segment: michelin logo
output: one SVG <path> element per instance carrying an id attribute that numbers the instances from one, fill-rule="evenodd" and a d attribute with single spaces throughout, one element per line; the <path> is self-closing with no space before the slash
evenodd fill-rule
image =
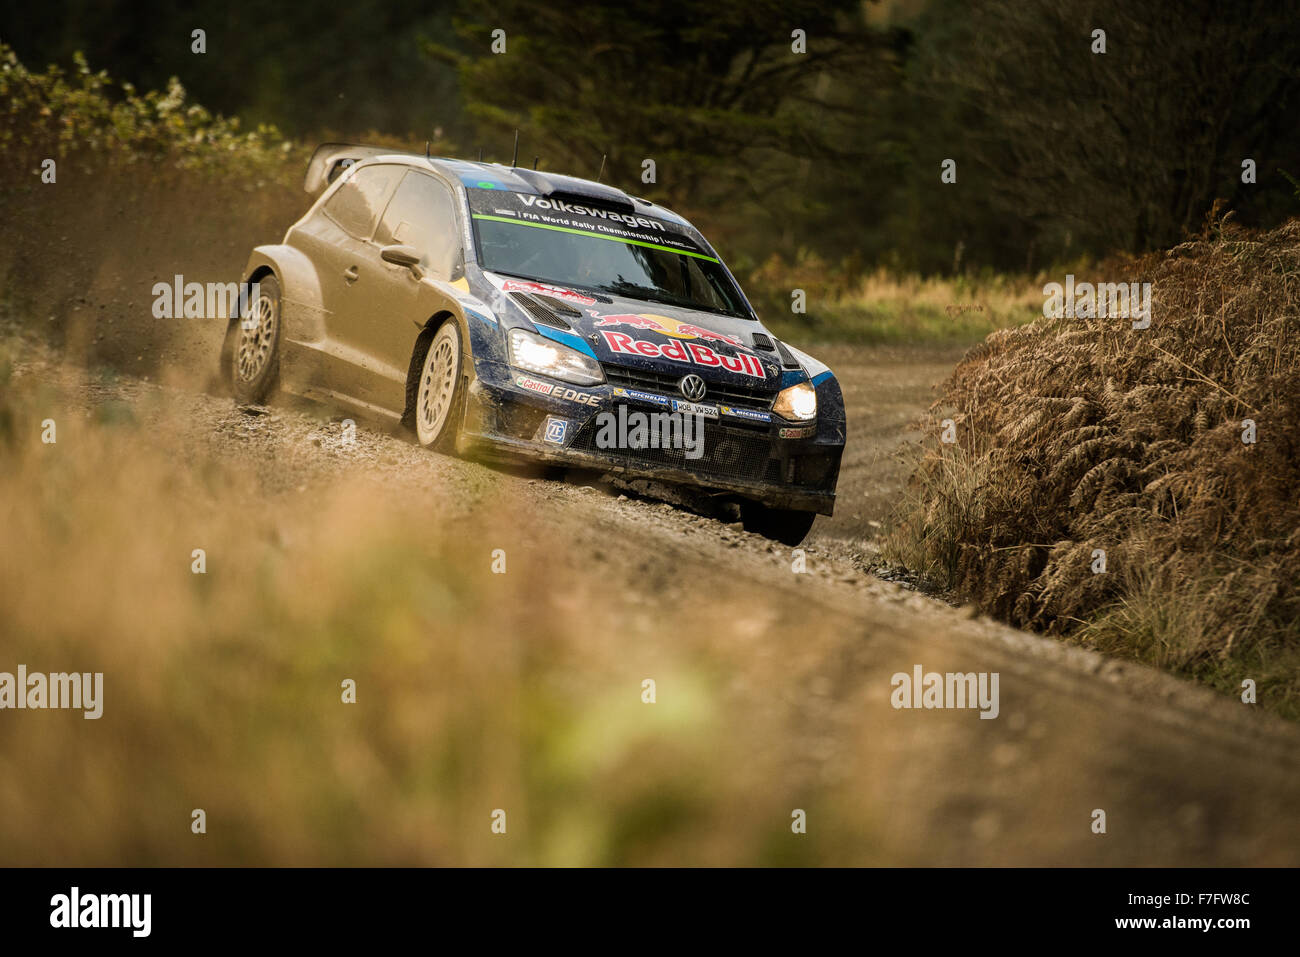
<path id="1" fill-rule="evenodd" d="M 656 405 L 665 406 L 670 405 L 671 400 L 663 396 L 634 389 L 628 389 L 620 387 L 614 387 L 613 392 L 614 397 L 625 398 L 645 402 Z"/>
<path id="2" fill-rule="evenodd" d="M 772 420 L 769 413 L 723 405 L 719 405 L 719 409 L 722 415 L 745 419 L 757 422 L 768 423 Z"/>

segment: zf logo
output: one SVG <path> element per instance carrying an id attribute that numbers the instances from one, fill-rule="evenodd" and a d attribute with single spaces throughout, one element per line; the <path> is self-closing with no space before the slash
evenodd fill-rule
<path id="1" fill-rule="evenodd" d="M 569 424 L 567 420 L 552 417 L 548 417 L 546 421 L 544 437 L 547 442 L 558 444 L 564 444 L 567 434 L 567 430 Z"/>

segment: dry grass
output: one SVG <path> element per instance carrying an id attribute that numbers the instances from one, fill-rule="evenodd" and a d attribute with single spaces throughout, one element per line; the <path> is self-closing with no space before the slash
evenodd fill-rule
<path id="1" fill-rule="evenodd" d="M 909 344 L 973 344 L 992 330 L 1025 324 L 1041 313 L 1043 278 L 992 274 L 923 277 L 880 267 L 865 273 L 828 265 L 811 256 L 791 266 L 774 259 L 749 276 L 746 287 L 754 297 L 764 320 L 776 333 L 796 343 Z M 791 290 L 803 289 L 806 294 L 806 315 L 791 313 Z"/>
<path id="2" fill-rule="evenodd" d="M 927 428 L 936 435 L 944 418 L 956 421 L 958 443 L 933 447 L 921 462 L 892 539 L 892 557 L 1011 623 L 1060 633 L 1238 691 L 1244 677 L 1258 681 L 1261 703 L 1291 716 L 1300 715 L 1300 382 L 1300 220 L 1269 234 L 1252 236 L 1225 222 L 1214 222 L 1200 240 L 1125 265 L 1123 279 L 1153 282 L 1151 328 L 1135 331 L 1127 319 L 1039 319 L 1028 326 L 993 333 L 958 365 L 931 413 Z M 1242 442 L 1245 419 L 1256 422 L 1258 442 Z M 1106 551 L 1106 573 L 1093 573 L 1094 550 Z"/>

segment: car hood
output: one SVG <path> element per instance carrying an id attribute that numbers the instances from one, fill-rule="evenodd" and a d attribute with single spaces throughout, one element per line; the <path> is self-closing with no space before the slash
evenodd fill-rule
<path id="1" fill-rule="evenodd" d="M 641 372 L 680 377 L 694 372 L 708 383 L 724 384 L 763 393 L 777 391 L 782 380 L 782 357 L 774 338 L 758 321 L 631 298 L 484 273 L 485 278 L 527 318 L 540 333 L 562 341 L 579 338 L 583 349 L 607 366 L 618 366 Z M 787 370 L 798 363 L 787 353 Z"/>

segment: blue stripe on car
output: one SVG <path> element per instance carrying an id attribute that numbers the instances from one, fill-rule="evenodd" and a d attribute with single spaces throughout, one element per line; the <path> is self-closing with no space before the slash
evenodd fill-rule
<path id="1" fill-rule="evenodd" d="M 596 355 L 587 343 L 579 336 L 541 324 L 534 324 L 535 330 L 542 335 L 585 354 L 593 359 L 597 359 Z"/>

